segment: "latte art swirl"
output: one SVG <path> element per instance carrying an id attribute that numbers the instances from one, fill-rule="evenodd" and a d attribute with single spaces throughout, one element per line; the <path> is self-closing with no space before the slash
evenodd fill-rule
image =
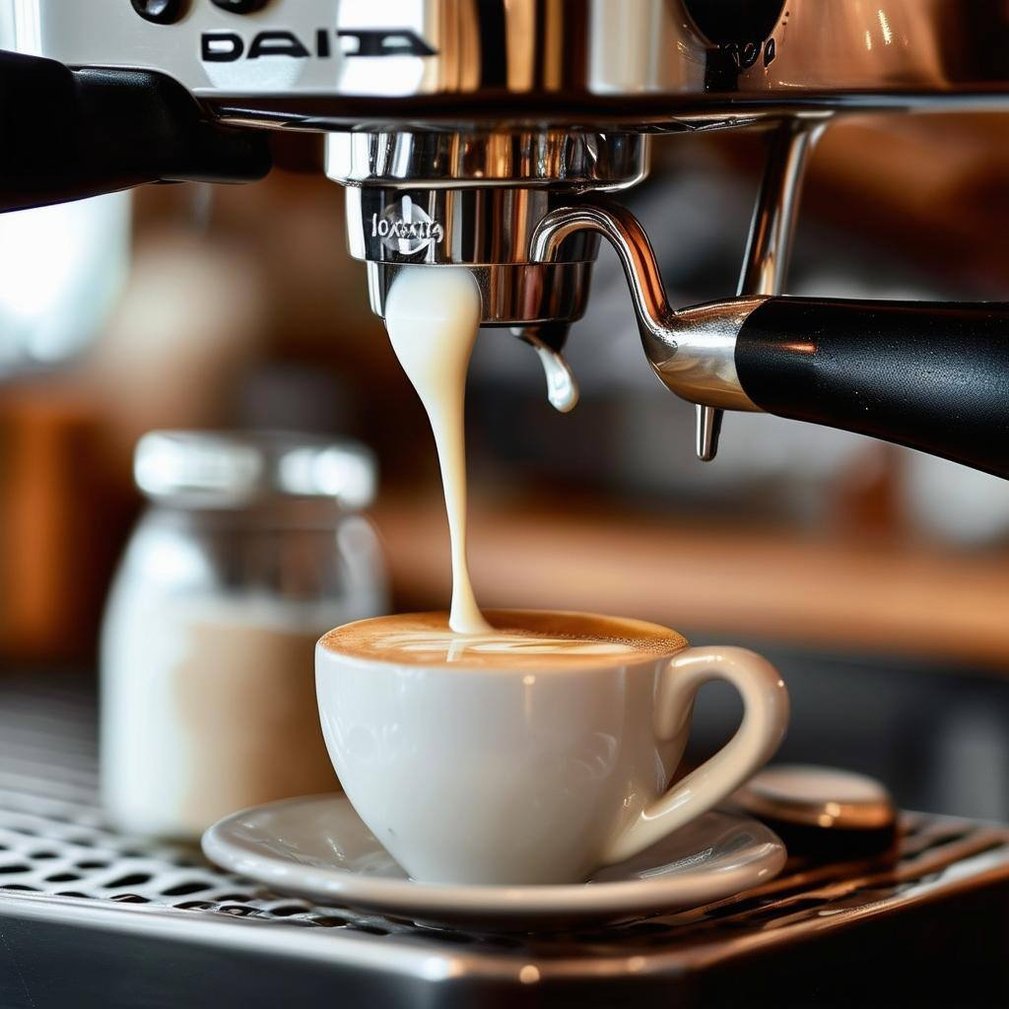
<path id="1" fill-rule="evenodd" d="M 519 633 L 505 634 L 495 633 L 472 635 L 459 635 L 449 631 L 432 631 L 423 632 L 396 632 L 376 638 L 375 646 L 385 649 L 410 653 L 422 653 L 427 656 L 435 654 L 449 661 L 471 654 L 554 655 L 560 653 L 574 655 L 618 655 L 628 651 L 628 645 L 613 641 L 525 635 Z"/>

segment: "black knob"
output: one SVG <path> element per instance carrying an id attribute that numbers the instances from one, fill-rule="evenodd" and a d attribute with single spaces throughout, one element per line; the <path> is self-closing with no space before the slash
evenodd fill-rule
<path id="1" fill-rule="evenodd" d="M 782 15 L 785 4 L 783 0 L 684 0 L 687 11 L 696 26 L 709 42 L 715 45 L 724 46 L 732 44 L 761 43 L 770 36 Z"/>
<path id="2" fill-rule="evenodd" d="M 189 0 L 131 0 L 134 10 L 147 21 L 163 25 L 177 22 L 185 15 L 189 6 Z"/>
<path id="3" fill-rule="evenodd" d="M 212 0 L 212 3 L 219 8 L 237 14 L 246 14 L 253 13 L 260 10 L 265 7 L 269 0 Z"/>

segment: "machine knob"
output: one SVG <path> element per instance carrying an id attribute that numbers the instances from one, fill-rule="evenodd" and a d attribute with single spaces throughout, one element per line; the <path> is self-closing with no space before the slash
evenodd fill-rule
<path id="1" fill-rule="evenodd" d="M 237 14 L 247 14 L 256 12 L 265 7 L 269 0 L 212 0 L 213 4 L 220 9 Z"/>
<path id="2" fill-rule="evenodd" d="M 783 0 L 684 0 L 684 6 L 696 26 L 709 42 L 719 47 L 751 43 L 759 45 L 769 38 L 782 15 L 785 4 Z"/>
<path id="3" fill-rule="evenodd" d="M 776 45 L 773 32 L 784 11 L 785 0 L 684 0 L 685 8 L 698 31 L 712 47 L 708 50 L 704 82 L 705 92 L 733 92 L 738 89 L 738 77 L 761 59 L 765 68 L 776 58 Z"/>
<path id="4" fill-rule="evenodd" d="M 189 0 L 131 0 L 134 9 L 144 20 L 163 25 L 172 24 L 180 20 L 186 13 L 189 7 Z"/>

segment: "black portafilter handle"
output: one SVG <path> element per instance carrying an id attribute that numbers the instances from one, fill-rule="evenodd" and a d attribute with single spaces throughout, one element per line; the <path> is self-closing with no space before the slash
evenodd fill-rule
<path id="1" fill-rule="evenodd" d="M 864 434 L 936 455 L 1003 477 L 1009 477 L 1009 305 L 994 303 L 893 302 L 775 297 L 763 301 L 744 319 L 736 340 L 735 362 L 739 383 L 753 403 L 769 413 Z"/>
<path id="2" fill-rule="evenodd" d="M 69 201 L 152 182 L 177 181 L 244 182 L 262 178 L 271 168 L 270 148 L 262 131 L 229 128 L 218 124 L 180 83 L 165 75 L 148 71 L 118 68 L 69 68 L 53 60 L 0 51 L 0 212 Z"/>

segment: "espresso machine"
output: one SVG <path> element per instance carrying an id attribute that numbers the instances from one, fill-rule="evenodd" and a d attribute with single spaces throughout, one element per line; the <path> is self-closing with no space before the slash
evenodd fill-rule
<path id="1" fill-rule="evenodd" d="M 365 266 L 371 308 L 382 317 L 390 288 L 404 265 L 465 266 L 480 284 L 484 325 L 531 344 L 562 375 L 567 332 L 585 310 L 600 237 L 613 245 L 626 276 L 647 360 L 663 384 L 696 407 L 698 456 L 715 457 L 723 410 L 759 411 L 862 433 L 1009 477 L 1009 305 L 798 298 L 784 295 L 804 169 L 825 129 L 848 114 L 1009 111 L 1009 8 L 1003 0 L 0 0 L 0 39 L 14 40 L 0 56 L 0 211 L 36 207 L 150 183 L 256 181 L 271 171 L 271 139 L 290 130 L 325 134 L 325 173 L 346 188 L 348 247 Z M 906 816 L 888 861 L 839 865 L 803 860 L 740 900 L 569 935 L 480 939 L 256 892 L 246 882 L 179 857 L 146 853 L 106 833 L 69 774 L 21 836 L 4 836 L 0 857 L 0 926 L 22 988 L 69 1004 L 106 1005 L 129 983 L 179 1004 L 315 1004 L 323 985 L 338 985 L 347 1005 L 525 1005 L 555 995 L 566 1005 L 807 1005 L 824 992 L 827 1004 L 895 1005 L 941 997 L 948 1006 L 988 984 L 1009 997 L 1004 951 L 1008 940 L 1009 832 L 994 826 L 920 815 Z M 638 221 L 617 198 L 647 176 L 652 136 L 725 129 L 759 130 L 766 138 L 766 159 L 736 291 L 703 306 L 670 306 L 646 229 L 677 227 L 675 220 Z M 78 760 L 78 731 L 55 736 L 23 766 Z M 0 706 L 0 739 L 17 736 L 19 709 Z M 91 853 L 58 872 L 51 867 L 78 843 Z"/>
<path id="2" fill-rule="evenodd" d="M 0 207 L 28 207 L 152 181 L 257 179 L 270 169 L 270 131 L 302 130 L 326 133 L 326 174 L 346 188 L 348 248 L 366 267 L 371 306 L 379 316 L 398 270 L 410 264 L 467 266 L 481 285 L 485 325 L 511 330 L 563 368 L 562 343 L 585 308 L 599 236 L 613 244 L 626 274 L 647 359 L 664 385 L 696 406 L 698 456 L 714 457 L 723 409 L 763 411 L 886 439 L 1000 475 L 1009 475 L 1009 310 L 1003 305 L 882 302 L 782 296 L 804 167 L 822 131 L 847 113 L 988 110 L 1009 106 L 1009 15 L 1000 0 L 410 0 L 93 0 L 14 0 L 6 9 L 7 33 L 18 49 L 0 61 Z M 749 128 L 767 133 L 766 164 L 735 296 L 700 306 L 669 305 L 644 226 L 610 197 L 645 178 L 654 134 Z"/>

